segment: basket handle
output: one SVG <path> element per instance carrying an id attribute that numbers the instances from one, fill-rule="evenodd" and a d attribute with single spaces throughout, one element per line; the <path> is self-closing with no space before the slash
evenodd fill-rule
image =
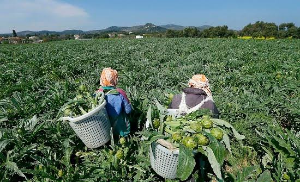
<path id="1" fill-rule="evenodd" d="M 60 120 L 67 121 L 69 121 L 73 119 L 70 117 L 61 117 Z"/>

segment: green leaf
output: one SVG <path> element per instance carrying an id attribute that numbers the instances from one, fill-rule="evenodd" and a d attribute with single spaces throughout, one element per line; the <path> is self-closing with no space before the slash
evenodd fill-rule
<path id="1" fill-rule="evenodd" d="M 263 167 L 267 167 L 268 163 L 271 163 L 272 161 L 270 156 L 267 152 L 262 158 L 262 161 L 261 159 Z"/>
<path id="2" fill-rule="evenodd" d="M 26 122 L 25 123 L 24 128 L 27 130 L 33 130 L 36 125 L 38 122 L 39 121 L 36 115 L 34 115 L 31 119 Z"/>
<path id="3" fill-rule="evenodd" d="M 41 130 L 46 123 L 46 121 L 45 121 L 40 124 L 35 128 L 34 129 L 32 132 L 31 137 L 31 139 Z"/>
<path id="4" fill-rule="evenodd" d="M 295 133 L 289 130 L 286 130 L 287 136 L 291 142 L 294 146 L 294 149 L 295 147 L 297 152 L 297 150 L 300 151 L 300 141 L 298 137 L 297 137 Z"/>
<path id="5" fill-rule="evenodd" d="M 9 140 L 2 140 L 4 141 L 0 141 L 0 152 L 4 149 L 9 142 Z"/>
<path id="6" fill-rule="evenodd" d="M 209 146 L 212 150 L 219 164 L 222 166 L 225 158 L 226 150 L 224 146 L 225 145 L 223 145 L 214 137 L 209 133 L 207 133 L 205 132 L 207 137 L 208 137 L 210 141 Z"/>
<path id="7" fill-rule="evenodd" d="M 33 175 L 41 177 L 45 179 L 48 178 L 54 181 L 58 180 L 56 178 L 56 176 L 52 175 L 52 173 L 45 172 L 40 170 L 38 171 L 37 171 L 30 169 L 23 169 L 21 170 L 28 174 L 33 174 Z"/>
<path id="8" fill-rule="evenodd" d="M 256 182 L 272 182 L 273 181 L 271 177 L 271 174 L 269 170 L 265 170 L 259 177 Z"/>
<path id="9" fill-rule="evenodd" d="M 271 150 L 263 146 L 262 145 L 263 150 L 269 155 L 271 161 L 272 161 L 274 156 Z"/>
<path id="10" fill-rule="evenodd" d="M 218 162 L 216 157 L 213 151 L 210 147 L 203 146 L 203 148 L 206 152 L 207 153 L 206 155 L 211 166 L 214 172 L 217 177 L 217 178 L 222 179 L 221 168 L 221 166 L 219 162 Z"/>
<path id="11" fill-rule="evenodd" d="M 165 115 L 166 113 L 166 108 L 164 108 L 156 99 L 155 101 L 156 105 L 158 109 L 159 110 L 161 115 Z"/>
<path id="12" fill-rule="evenodd" d="M 288 141 L 285 140 L 278 137 L 274 135 L 273 134 L 273 139 L 274 139 L 278 142 L 279 146 L 277 147 L 278 151 L 282 152 L 283 155 L 287 154 L 285 153 L 286 152 L 282 150 L 279 148 L 283 148 L 287 150 L 291 156 L 296 156 L 296 154 L 293 150 L 291 146 L 288 142 Z"/>
<path id="13" fill-rule="evenodd" d="M 147 112 L 147 119 L 151 127 L 152 129 L 153 127 L 151 116 L 152 111 L 151 106 L 152 105 L 150 105 Z"/>
<path id="14" fill-rule="evenodd" d="M 181 179 L 181 180 L 185 180 L 190 176 L 193 171 L 196 164 L 193 154 L 192 150 L 191 150 L 180 144 L 179 149 L 179 156 L 177 170 L 177 174 L 176 172 L 177 177 Z"/>
<path id="15" fill-rule="evenodd" d="M 32 144 L 25 146 L 18 152 L 19 158 L 20 159 L 24 157 L 24 156 L 29 154 L 30 155 L 33 150 L 37 147 L 37 144 Z"/>
<path id="16" fill-rule="evenodd" d="M 151 137 L 149 141 L 147 141 L 147 144 L 150 144 L 155 141 L 159 139 L 163 139 L 168 138 L 166 136 L 162 135 L 158 135 Z"/>
<path id="17" fill-rule="evenodd" d="M 295 158 L 285 158 L 283 159 L 286 167 L 287 168 L 291 170 L 293 170 L 293 168 L 295 164 Z"/>
<path id="18" fill-rule="evenodd" d="M 237 176 L 237 182 L 242 182 L 247 181 L 248 177 L 257 169 L 257 166 L 251 166 L 247 167 L 244 167 L 242 171 L 243 172 L 238 173 Z"/>
<path id="19" fill-rule="evenodd" d="M 112 127 L 111 127 L 110 131 L 111 141 L 110 139 L 111 143 L 111 146 L 114 147 L 115 146 L 114 141 L 114 139 Z"/>
<path id="20" fill-rule="evenodd" d="M 71 166 L 70 165 L 70 163 L 71 155 L 73 150 L 70 146 L 69 141 L 69 139 L 65 139 L 63 143 L 64 150 L 64 154 L 62 163 L 67 167 Z"/>
<path id="21" fill-rule="evenodd" d="M 8 121 L 8 118 L 6 117 L 2 118 L 1 117 L 0 122 L 2 122 Z"/>
<path id="22" fill-rule="evenodd" d="M 221 130 L 223 131 L 223 140 L 222 141 L 224 142 L 225 146 L 228 150 L 230 153 L 231 154 L 232 153 L 230 143 L 230 139 L 228 135 L 225 130 Z"/>
<path id="23" fill-rule="evenodd" d="M 245 136 L 238 133 L 232 125 L 225 121 L 220 119 L 211 119 L 214 123 L 215 124 L 220 126 L 224 126 L 231 129 L 236 139 L 237 138 L 239 140 L 241 140 L 245 138 Z"/>
<path id="24" fill-rule="evenodd" d="M 20 176 L 25 178 L 26 180 L 26 177 L 21 170 L 20 170 L 15 162 L 7 161 L 6 164 L 6 168 L 7 168 L 16 173 Z"/>
<path id="25" fill-rule="evenodd" d="M 267 153 L 262 157 L 262 163 L 265 168 L 269 162 L 270 164 L 272 162 L 274 157 L 272 151 L 271 153 L 270 149 L 265 148 L 267 147 L 262 146 L 263 150 Z"/>

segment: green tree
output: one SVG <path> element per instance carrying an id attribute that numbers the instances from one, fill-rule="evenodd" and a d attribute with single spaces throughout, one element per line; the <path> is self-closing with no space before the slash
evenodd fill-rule
<path id="1" fill-rule="evenodd" d="M 265 23 L 263 27 L 263 36 L 266 37 L 277 37 L 278 35 L 278 26 L 274 23 Z"/>
<path id="2" fill-rule="evenodd" d="M 177 37 L 177 32 L 174 30 L 167 30 L 166 33 L 166 37 L 169 38 Z"/>
<path id="3" fill-rule="evenodd" d="M 211 36 L 211 32 L 213 31 L 213 27 L 211 27 L 211 28 L 203 30 L 201 33 L 201 37 L 206 38 L 212 37 Z"/>
<path id="4" fill-rule="evenodd" d="M 298 27 L 297 30 L 297 38 L 300 39 L 300 27 Z"/>
<path id="5" fill-rule="evenodd" d="M 261 37 L 277 37 L 278 35 L 278 28 L 276 24 L 275 23 L 271 23 L 260 21 L 255 22 L 257 23 L 251 24 L 251 23 L 246 26 L 242 29 L 241 34 L 243 36 Z"/>
<path id="6" fill-rule="evenodd" d="M 106 33 L 102 33 L 104 34 L 100 34 L 99 38 L 109 38 L 109 35 Z"/>
<path id="7" fill-rule="evenodd" d="M 198 36 L 198 32 L 199 32 L 197 28 L 193 27 L 187 27 L 189 28 L 185 28 L 183 31 L 183 36 L 186 37 L 197 37 Z"/>
<path id="8" fill-rule="evenodd" d="M 279 36 L 280 38 L 284 38 L 291 37 L 296 38 L 298 37 L 297 28 L 294 23 L 283 23 L 279 25 Z"/>

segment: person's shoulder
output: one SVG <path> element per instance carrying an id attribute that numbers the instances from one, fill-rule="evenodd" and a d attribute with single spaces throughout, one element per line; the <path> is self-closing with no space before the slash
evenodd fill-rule
<path id="1" fill-rule="evenodd" d="M 120 88 L 116 88 L 116 90 L 120 93 L 121 97 L 125 98 L 128 102 L 130 102 L 125 91 L 124 90 Z"/>
<path id="2" fill-rule="evenodd" d="M 120 88 L 116 88 L 116 89 L 119 93 L 125 97 L 127 97 L 127 96 L 126 92 L 122 89 Z"/>
<path id="3" fill-rule="evenodd" d="M 119 92 L 127 93 L 121 88 L 117 88 L 115 89 Z"/>

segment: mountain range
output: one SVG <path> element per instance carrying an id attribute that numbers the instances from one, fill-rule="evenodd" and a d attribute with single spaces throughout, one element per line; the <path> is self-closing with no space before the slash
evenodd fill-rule
<path id="1" fill-rule="evenodd" d="M 104 29 L 98 30 L 88 30 L 90 31 L 74 30 L 54 31 L 45 30 L 39 31 L 29 31 L 29 30 L 17 32 L 18 37 L 19 36 L 34 35 L 51 35 L 55 34 L 60 35 L 81 34 L 92 34 L 103 33 L 122 32 L 143 33 L 156 33 L 165 32 L 168 30 L 182 30 L 185 28 L 190 27 L 194 27 L 200 30 L 208 29 L 209 28 L 213 26 L 206 25 L 195 27 L 197 26 L 184 26 L 172 24 L 162 25 L 158 26 L 151 23 L 147 23 L 144 25 L 140 25 L 128 27 L 112 26 Z M 4 34 L 0 34 L 0 36 L 6 36 L 11 35 L 11 33 L 8 33 Z"/>

